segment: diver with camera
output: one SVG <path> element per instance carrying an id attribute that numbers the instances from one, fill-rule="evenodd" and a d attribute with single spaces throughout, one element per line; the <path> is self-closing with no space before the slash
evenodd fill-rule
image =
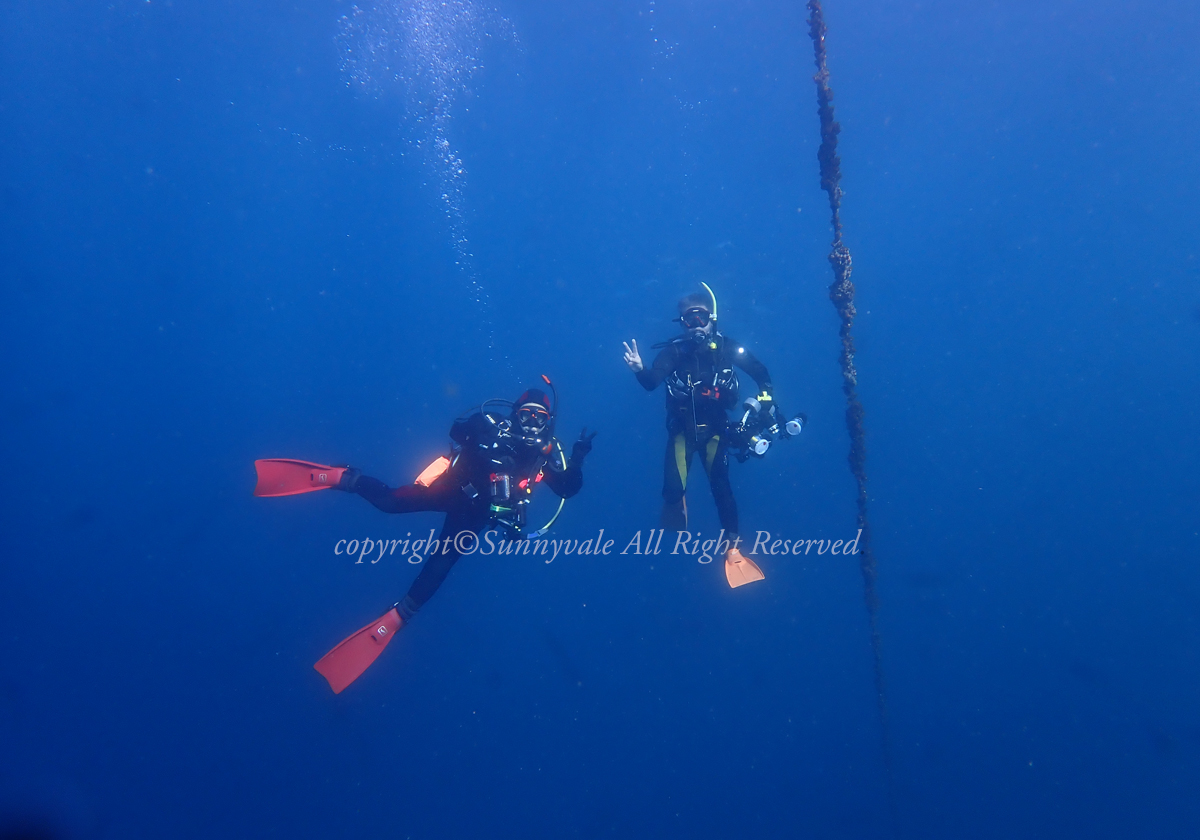
<path id="1" fill-rule="evenodd" d="M 677 320 L 684 334 L 654 347 L 660 351 L 649 368 L 644 365 L 635 340 L 625 344 L 624 361 L 647 391 L 653 391 L 661 384 L 666 385 L 667 441 L 664 458 L 663 505 L 660 523 L 662 528 L 679 531 L 687 529 L 688 518 L 685 494 L 691 459 L 699 453 L 710 484 L 721 525 L 731 545 L 725 556 L 725 572 L 729 586 L 736 587 L 765 578 L 761 569 L 738 549 L 739 524 L 737 506 L 729 479 L 728 458 L 730 451 L 742 462 L 759 449 L 763 455 L 774 438 L 798 432 L 803 420 L 785 421 L 774 405 L 773 389 L 767 368 L 743 344 L 717 331 L 717 301 L 710 287 L 702 282 L 706 294 L 692 293 L 679 300 Z M 727 413 L 739 403 L 738 368 L 754 379 L 760 393 L 752 400 L 755 409 L 744 414 L 740 424 L 730 424 Z"/>

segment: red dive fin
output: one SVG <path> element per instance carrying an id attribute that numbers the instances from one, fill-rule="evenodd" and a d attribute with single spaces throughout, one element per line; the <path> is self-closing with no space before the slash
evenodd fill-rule
<path id="1" fill-rule="evenodd" d="M 403 626 L 403 621 L 394 607 L 383 616 L 345 639 L 317 662 L 313 667 L 326 678 L 335 694 L 339 693 L 361 675 L 377 658 L 398 630 Z"/>
<path id="2" fill-rule="evenodd" d="M 255 461 L 258 480 L 253 495 L 260 497 L 270 497 L 291 495 L 331 488 L 338 484 L 346 468 L 328 466 L 305 461 L 290 459 L 264 459 Z"/>
<path id="3" fill-rule="evenodd" d="M 744 555 L 737 548 L 731 548 L 726 552 L 725 563 L 725 571 L 730 588 L 736 588 L 746 584 L 765 579 L 765 575 L 754 561 Z"/>

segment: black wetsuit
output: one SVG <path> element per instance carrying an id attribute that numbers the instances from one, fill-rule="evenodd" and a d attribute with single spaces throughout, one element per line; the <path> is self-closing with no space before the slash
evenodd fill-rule
<path id="1" fill-rule="evenodd" d="M 362 475 L 354 483 L 353 490 L 385 513 L 436 511 L 447 513 L 438 541 L 450 539 L 449 551 L 439 550 L 427 558 L 423 568 L 398 606 L 403 618 L 408 619 L 433 595 L 461 555 L 452 541 L 463 530 L 479 534 L 497 523 L 492 510 L 491 474 L 498 473 L 511 475 L 514 498 L 522 478 L 534 486 L 540 471 L 543 483 L 559 496 L 570 499 L 582 486 L 581 463 L 587 452 L 576 444 L 566 469 L 562 467 L 559 443 L 550 437 L 550 446 L 541 449 L 524 444 L 519 438 L 506 434 L 497 425 L 507 419 L 491 412 L 493 423 L 476 413 L 453 424 L 449 435 L 461 448 L 459 456 L 450 468 L 427 487 L 415 484 L 392 488 L 377 479 Z"/>
<path id="2" fill-rule="evenodd" d="M 652 365 L 636 374 L 638 380 L 648 392 L 667 382 L 667 442 L 664 460 L 663 508 L 662 527 L 682 531 L 687 525 L 684 497 L 689 466 L 694 453 L 701 452 L 722 527 L 730 534 L 738 534 L 738 512 L 729 479 L 728 464 L 727 411 L 738 403 L 738 388 L 735 367 L 748 373 L 763 391 L 771 393 L 772 387 L 767 369 L 749 350 L 732 338 L 717 333 L 700 341 L 687 337 L 674 340 L 663 348 Z"/>

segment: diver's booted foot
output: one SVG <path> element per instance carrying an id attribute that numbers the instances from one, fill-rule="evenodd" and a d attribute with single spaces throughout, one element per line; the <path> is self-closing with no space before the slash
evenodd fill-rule
<path id="1" fill-rule="evenodd" d="M 753 561 L 745 556 L 737 548 L 730 548 L 725 555 L 725 571 L 728 583 L 732 589 L 746 584 L 765 579 L 765 575 Z"/>

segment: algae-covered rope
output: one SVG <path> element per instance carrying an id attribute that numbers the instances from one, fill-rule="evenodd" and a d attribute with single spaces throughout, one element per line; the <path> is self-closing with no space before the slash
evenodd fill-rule
<path id="1" fill-rule="evenodd" d="M 809 33 L 813 43 L 817 71 L 815 75 L 821 142 L 818 152 L 821 186 L 828 195 L 833 233 L 832 247 L 828 259 L 833 269 L 834 279 L 828 293 L 839 315 L 840 324 L 842 388 L 847 401 L 846 422 L 850 440 L 849 464 L 857 486 L 857 526 L 861 528 L 860 547 L 860 567 L 864 583 L 864 595 L 869 618 L 875 685 L 881 722 L 882 744 L 894 828 L 896 808 L 892 770 L 890 734 L 882 656 L 882 641 L 879 626 L 879 605 L 876 584 L 877 572 L 868 517 L 867 477 L 865 467 L 865 436 L 863 424 L 864 411 L 857 393 L 857 375 L 852 327 L 855 314 L 851 253 L 843 242 L 840 209 L 843 193 L 840 186 L 841 173 L 837 145 L 840 126 L 834 118 L 833 96 L 826 57 L 825 40 L 827 31 L 820 0 L 809 0 L 807 4 Z"/>

